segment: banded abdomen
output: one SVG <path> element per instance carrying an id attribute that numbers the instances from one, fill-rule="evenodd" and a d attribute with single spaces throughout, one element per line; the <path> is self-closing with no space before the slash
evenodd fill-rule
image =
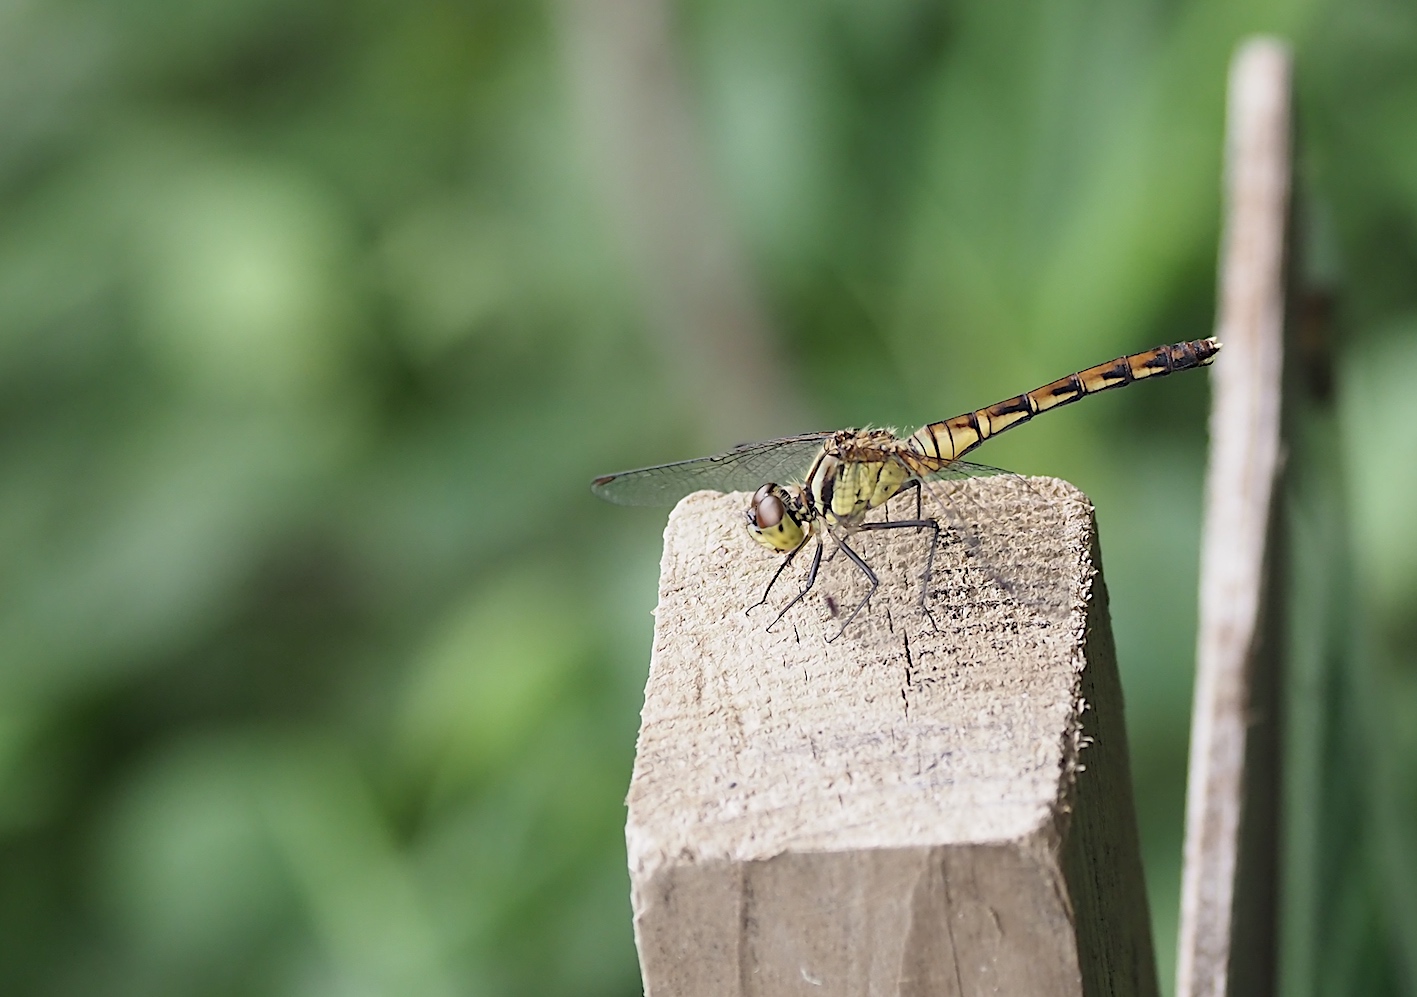
<path id="1" fill-rule="evenodd" d="M 961 457 L 990 437 L 1029 420 L 1035 415 L 1074 401 L 1086 395 L 1126 385 L 1139 380 L 1208 365 L 1222 346 L 1215 338 L 1209 338 L 1155 348 L 1083 370 L 1031 391 L 943 421 L 929 424 L 916 431 L 906 442 L 909 450 L 923 458 L 921 470 L 938 470 L 950 461 Z"/>

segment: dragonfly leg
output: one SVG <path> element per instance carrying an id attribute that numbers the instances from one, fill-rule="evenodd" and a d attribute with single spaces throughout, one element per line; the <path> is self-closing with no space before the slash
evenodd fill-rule
<path id="1" fill-rule="evenodd" d="M 788 611 L 805 597 L 814 585 L 822 561 L 823 541 L 819 538 L 805 585 L 802 589 L 777 615 L 764 630 L 768 631 L 779 622 Z"/>
<path id="2" fill-rule="evenodd" d="M 745 615 L 750 614 L 753 609 L 766 604 L 772 589 L 785 570 L 789 567 L 797 555 L 803 548 L 805 544 L 794 549 L 788 553 L 773 575 L 759 602 L 752 605 L 745 609 Z"/>
<path id="3" fill-rule="evenodd" d="M 927 529 L 931 531 L 931 537 L 926 566 L 921 578 L 921 590 L 918 602 L 919 608 L 930 621 L 934 629 L 938 632 L 939 626 L 927 604 L 928 591 L 933 574 L 933 564 L 940 533 L 939 523 L 935 519 L 921 518 L 922 519 L 861 524 L 860 531 L 904 528 Z"/>
<path id="4" fill-rule="evenodd" d="M 916 520 L 920 519 L 924 516 L 921 501 L 921 484 L 919 478 L 909 478 L 895 494 L 891 496 L 891 500 L 895 499 L 908 490 L 914 490 L 916 502 Z M 889 500 L 882 505 L 884 522 L 891 523 L 889 505 Z"/>
<path id="5" fill-rule="evenodd" d="M 916 520 L 923 519 L 922 493 L 921 482 L 919 478 L 912 477 L 903 485 L 897 494 L 898 495 L 909 489 L 914 490 L 915 494 L 916 514 Z"/>
<path id="6" fill-rule="evenodd" d="M 836 634 L 828 640 L 829 644 L 839 638 L 859 613 L 866 605 L 879 587 L 879 579 L 875 573 L 864 560 L 842 539 L 838 546 L 866 576 L 870 585 L 868 592 L 852 611 Z M 902 525 L 895 523 L 873 524 L 879 527 Z"/>

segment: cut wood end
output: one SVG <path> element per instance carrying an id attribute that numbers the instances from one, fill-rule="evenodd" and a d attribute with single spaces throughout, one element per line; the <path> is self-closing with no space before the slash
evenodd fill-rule
<path id="1" fill-rule="evenodd" d="M 866 586 L 846 556 L 823 564 L 817 588 L 770 633 L 763 628 L 797 591 L 808 564 L 793 564 L 766 606 L 747 616 L 781 561 L 755 545 L 742 526 L 746 495 L 694 494 L 674 510 L 666 534 L 656 634 L 626 825 L 636 940 L 647 997 L 770 997 L 793 994 L 1033 993 L 1156 997 L 1156 980 L 1126 756 L 1126 737 L 1090 502 L 1061 480 L 1005 477 L 941 483 L 930 501 L 944 528 L 928 597 L 938 630 L 916 608 L 929 540 L 911 530 L 869 531 L 851 539 L 882 580 L 869 609 L 837 641 L 828 641 Z M 906 495 L 892 517 L 914 518 L 914 501 Z"/>
<path id="2" fill-rule="evenodd" d="M 751 611 L 781 561 L 752 542 L 742 524 L 747 496 L 698 493 L 679 503 L 666 529 L 653 655 L 629 804 L 627 835 L 632 869 L 645 875 L 664 861 L 757 860 L 788 852 L 1018 840 L 1050 830 L 1064 809 L 1081 726 L 1079 684 L 1094 552 L 1093 508 L 1081 491 L 1058 479 L 1006 477 L 953 482 L 937 498 L 943 531 L 928 600 L 940 631 L 916 607 L 929 539 L 910 530 L 858 534 L 851 542 L 881 577 L 881 589 L 839 640 L 829 641 L 866 590 L 864 577 L 844 556 L 824 563 L 815 589 L 768 633 L 764 628 L 797 591 L 807 571 L 808 550 L 783 575 L 767 604 Z M 893 502 L 892 518 L 913 517 L 913 498 Z"/>

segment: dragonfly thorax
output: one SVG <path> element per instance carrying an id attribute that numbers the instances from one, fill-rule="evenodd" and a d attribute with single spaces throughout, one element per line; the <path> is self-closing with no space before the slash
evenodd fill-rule
<path id="1" fill-rule="evenodd" d="M 748 529 L 753 538 L 767 548 L 785 554 L 800 548 L 810 536 L 817 517 L 805 492 L 799 486 L 785 487 L 775 483 L 768 483 L 760 487 L 754 494 L 746 513 Z"/>
<path id="2" fill-rule="evenodd" d="M 882 506 L 901 489 L 911 475 L 898 453 L 903 445 L 894 434 L 886 430 L 839 431 L 827 441 L 808 474 L 806 487 L 815 509 L 820 511 L 829 524 L 843 526 L 849 530 L 859 525 L 870 510 Z"/>

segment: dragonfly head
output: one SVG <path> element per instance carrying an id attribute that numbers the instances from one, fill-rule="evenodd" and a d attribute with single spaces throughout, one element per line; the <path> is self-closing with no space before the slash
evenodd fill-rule
<path id="1" fill-rule="evenodd" d="M 806 498 L 801 488 L 794 487 L 790 489 L 774 483 L 768 483 L 759 488 L 754 494 L 746 513 L 748 528 L 754 539 L 767 548 L 785 554 L 796 550 L 806 541 L 811 531 L 811 517 L 807 510 Z"/>

